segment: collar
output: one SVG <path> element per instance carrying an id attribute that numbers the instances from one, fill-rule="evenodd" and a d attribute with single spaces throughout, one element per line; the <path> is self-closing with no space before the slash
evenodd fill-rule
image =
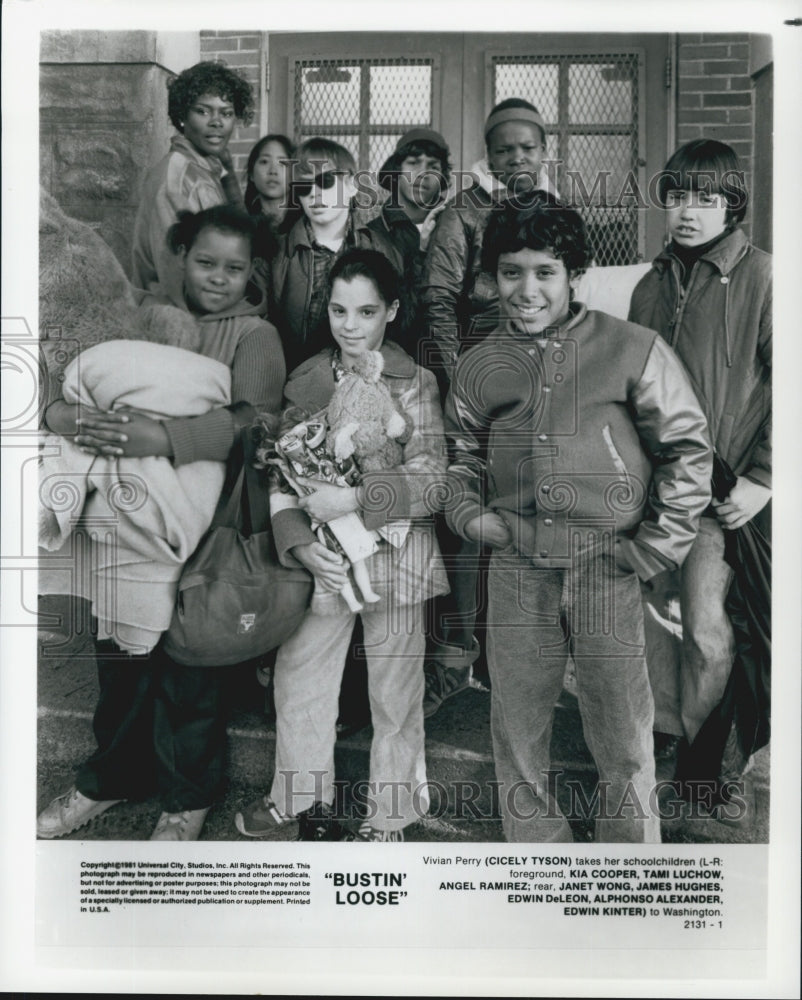
<path id="1" fill-rule="evenodd" d="M 401 206 L 391 204 L 388 200 L 383 207 L 380 217 L 387 231 L 390 231 L 391 227 L 408 225 L 417 228 Z"/>
<path id="2" fill-rule="evenodd" d="M 300 247 L 308 249 L 313 249 L 314 242 L 306 216 L 302 213 L 290 230 L 287 236 L 287 253 L 291 256 Z M 365 210 L 352 204 L 350 210 L 344 239 L 347 246 L 356 242 L 356 234 L 368 229 L 368 221 Z"/>
<path id="3" fill-rule="evenodd" d="M 750 244 L 742 229 L 738 227 L 703 254 L 699 259 L 707 261 L 717 268 L 722 275 L 728 275 L 750 249 Z M 664 270 L 671 266 L 672 262 L 679 259 L 667 248 L 653 260 L 654 265 L 659 270 Z"/>
<path id="4" fill-rule="evenodd" d="M 179 152 L 193 162 L 218 178 L 223 174 L 223 166 L 219 159 L 215 156 L 207 156 L 199 152 L 195 146 L 180 133 L 172 137 L 171 141 L 170 152 Z"/>
<path id="5" fill-rule="evenodd" d="M 285 396 L 288 401 L 302 406 L 312 412 L 317 412 L 327 406 L 335 387 L 335 381 L 332 363 L 335 348 L 327 347 L 316 355 L 296 367 L 290 375 L 285 388 Z M 385 362 L 382 377 L 410 379 L 416 376 L 417 366 L 411 357 L 399 346 L 392 341 L 385 340 L 380 350 Z"/>

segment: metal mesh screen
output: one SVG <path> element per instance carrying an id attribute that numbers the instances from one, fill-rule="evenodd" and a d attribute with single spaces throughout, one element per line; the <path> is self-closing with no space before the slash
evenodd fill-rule
<path id="1" fill-rule="evenodd" d="M 639 216 L 637 198 L 625 194 L 633 191 L 639 168 L 639 58 L 636 53 L 599 55 L 573 54 L 545 56 L 506 56 L 493 58 L 494 103 L 516 96 L 532 102 L 543 115 L 547 131 L 546 159 L 556 161 L 557 172 L 551 174 L 562 196 L 582 212 L 599 265 L 630 264 L 639 261 Z"/>
<path id="2" fill-rule="evenodd" d="M 343 145 L 352 152 L 359 168 L 377 171 L 392 152 L 401 135 L 414 126 L 432 126 L 433 86 L 433 59 L 354 59 L 308 60 L 298 61 L 295 66 L 294 137 L 297 142 L 314 135 L 326 136 Z"/>

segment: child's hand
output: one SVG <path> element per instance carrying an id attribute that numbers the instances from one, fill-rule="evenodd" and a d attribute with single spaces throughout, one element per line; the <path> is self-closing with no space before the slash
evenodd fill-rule
<path id="1" fill-rule="evenodd" d="M 428 243 L 436 225 L 439 214 L 443 211 L 446 206 L 445 200 L 432 208 L 425 218 L 420 230 L 420 248 L 424 251 L 428 249 Z"/>
<path id="2" fill-rule="evenodd" d="M 501 516 L 491 511 L 476 517 L 467 522 L 464 531 L 469 538 L 490 546 L 495 549 L 503 549 L 510 545 L 512 541 L 511 531 Z"/>
<path id="3" fill-rule="evenodd" d="M 64 437 L 71 437 L 79 432 L 78 418 L 101 418 L 113 415 L 86 405 L 70 404 L 60 398 L 52 403 L 47 409 L 45 416 L 45 423 L 49 430 Z"/>
<path id="4" fill-rule="evenodd" d="M 343 588 L 348 580 L 347 571 L 343 558 L 337 553 L 330 550 L 317 541 L 306 544 L 294 546 L 289 552 L 314 576 L 316 581 L 324 590 L 338 592 Z"/>
<path id="5" fill-rule="evenodd" d="M 740 475 L 725 501 L 718 502 L 714 499 L 712 504 L 723 529 L 728 530 L 734 530 L 741 527 L 753 518 L 768 502 L 771 497 L 771 490 Z"/>
<path id="6" fill-rule="evenodd" d="M 161 423 L 134 410 L 120 410 L 103 414 L 98 411 L 91 415 L 82 414 L 78 421 L 78 433 L 74 441 L 84 450 L 99 455 L 118 457 L 129 457 L 170 456 L 172 451 L 168 436 Z"/>
<path id="7" fill-rule="evenodd" d="M 352 512 L 358 509 L 355 488 L 338 486 L 299 476 L 296 481 L 301 485 L 310 488 L 313 492 L 299 499 L 298 504 L 310 517 L 314 521 L 325 523 L 335 518 Z"/>

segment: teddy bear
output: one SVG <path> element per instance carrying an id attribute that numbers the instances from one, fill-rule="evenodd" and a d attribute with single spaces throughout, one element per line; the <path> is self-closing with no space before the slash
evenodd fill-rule
<path id="1" fill-rule="evenodd" d="M 328 432 L 327 443 L 335 459 L 341 463 L 353 457 L 361 473 L 387 470 L 401 463 L 403 456 L 403 446 L 409 439 L 412 428 L 411 420 L 397 411 L 388 388 L 381 380 L 385 360 L 379 351 L 365 351 L 338 382 L 327 409 Z"/>

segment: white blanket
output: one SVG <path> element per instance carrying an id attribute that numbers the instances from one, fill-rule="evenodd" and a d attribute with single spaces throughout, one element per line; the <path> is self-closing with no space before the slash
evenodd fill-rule
<path id="1" fill-rule="evenodd" d="M 89 599 L 99 623 L 100 638 L 113 637 L 123 648 L 139 654 L 151 650 L 170 623 L 177 584 L 182 568 L 211 523 L 226 471 L 223 462 L 199 461 L 175 468 L 167 457 L 113 458 L 86 454 L 70 441 L 51 434 L 46 437 L 40 467 L 40 593 L 74 594 Z M 230 369 L 220 362 L 179 348 L 154 343 L 117 340 L 101 343 L 83 352 L 65 369 L 64 398 L 69 403 L 81 403 L 106 410 L 124 406 L 135 407 L 158 419 L 198 415 L 230 402 Z"/>

